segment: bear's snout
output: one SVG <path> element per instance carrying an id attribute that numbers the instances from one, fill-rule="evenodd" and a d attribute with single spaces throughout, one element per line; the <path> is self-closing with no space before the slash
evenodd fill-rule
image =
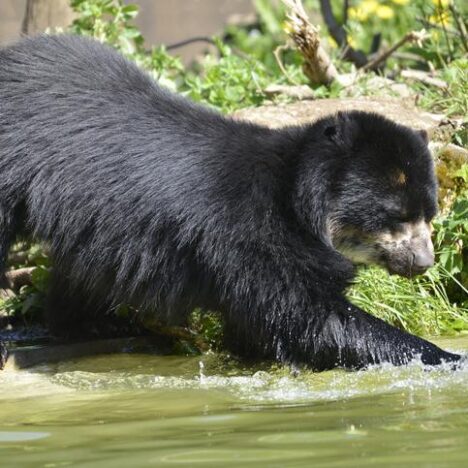
<path id="1" fill-rule="evenodd" d="M 400 276 L 411 277 L 421 274 L 434 265 L 434 250 L 431 238 L 431 229 L 429 224 L 420 220 L 419 222 L 407 223 L 403 231 L 390 242 L 387 240 L 385 244 L 387 267 L 390 273 L 400 274 Z"/>

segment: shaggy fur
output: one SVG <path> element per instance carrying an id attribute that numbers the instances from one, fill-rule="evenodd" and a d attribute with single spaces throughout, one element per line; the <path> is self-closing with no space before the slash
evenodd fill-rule
<path id="1" fill-rule="evenodd" d="M 160 88 L 144 72 L 109 48 L 88 39 L 65 36 L 46 36 L 24 40 L 0 51 L 0 258 L 3 269 L 8 249 L 16 236 L 26 234 L 48 244 L 55 266 L 48 307 L 57 327 L 78 328 L 83 313 L 93 308 L 101 314 L 121 303 L 129 304 L 166 322 L 180 324 L 194 307 L 212 308 L 223 312 L 229 347 L 243 356 L 274 358 L 284 362 L 304 363 L 318 371 L 339 366 L 357 368 L 386 361 L 404 365 L 418 354 L 427 365 L 460 358 L 428 342 L 401 331 L 361 311 L 344 298 L 343 291 L 353 276 L 353 264 L 333 247 L 333 232 L 349 227 L 363 234 L 398 230 L 400 212 L 411 220 L 430 220 L 436 211 L 435 182 L 428 146 L 420 134 L 375 115 L 358 112 L 342 113 L 303 127 L 275 130 L 232 120 Z"/>

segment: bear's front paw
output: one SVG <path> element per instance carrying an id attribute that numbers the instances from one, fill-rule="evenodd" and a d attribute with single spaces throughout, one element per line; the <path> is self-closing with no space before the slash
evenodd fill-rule
<path id="1" fill-rule="evenodd" d="M 450 355 L 449 356 L 448 358 L 444 358 L 444 362 L 448 362 L 452 370 L 459 370 L 468 368 L 468 354 L 462 354 L 462 355 L 450 353 L 445 353 Z"/>
<path id="2" fill-rule="evenodd" d="M 445 351 L 433 345 L 433 349 L 426 350 L 422 353 L 421 357 L 421 361 L 426 365 L 438 365 L 446 363 L 453 363 L 455 368 L 459 368 L 461 364 L 467 360 L 467 357 L 462 357 L 461 355 Z"/>

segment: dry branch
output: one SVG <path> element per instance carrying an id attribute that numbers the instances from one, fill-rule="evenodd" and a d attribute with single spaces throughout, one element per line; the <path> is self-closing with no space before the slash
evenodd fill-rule
<path id="1" fill-rule="evenodd" d="M 408 42 L 414 42 L 421 46 L 422 42 L 428 37 L 427 32 L 423 29 L 420 31 L 412 31 L 408 33 L 396 43 L 391 47 L 387 50 L 383 52 L 363 66 L 361 70 L 375 70 L 383 62 L 392 55 L 395 51 Z"/>
<path id="2" fill-rule="evenodd" d="M 36 267 L 27 267 L 25 268 L 20 268 L 15 270 L 7 271 L 5 274 L 5 278 L 8 288 L 15 291 L 19 290 L 22 286 L 31 285 L 32 283 L 32 273 Z"/>
<path id="3" fill-rule="evenodd" d="M 330 58 L 321 45 L 319 34 L 319 27 L 311 24 L 302 4 L 301 0 L 283 0 L 283 2 L 289 9 L 287 16 L 287 31 L 290 36 L 305 59 L 305 62 L 303 66 L 304 72 L 313 84 L 323 84 L 328 85 L 338 77 L 338 73 Z"/>
<path id="4" fill-rule="evenodd" d="M 443 89 L 449 88 L 447 82 L 433 76 L 429 73 L 421 70 L 402 70 L 400 75 L 404 78 L 411 80 L 420 82 L 424 84 L 429 85 Z"/>

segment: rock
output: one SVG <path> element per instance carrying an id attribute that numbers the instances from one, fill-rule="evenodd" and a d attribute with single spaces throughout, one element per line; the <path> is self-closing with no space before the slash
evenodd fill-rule
<path id="1" fill-rule="evenodd" d="M 265 88 L 264 91 L 266 95 L 271 96 L 283 95 L 295 99 L 299 100 L 314 99 L 314 92 L 309 86 L 305 85 L 299 85 L 293 86 L 273 84 Z"/>
<path id="2" fill-rule="evenodd" d="M 439 204 L 442 208 L 443 212 L 449 209 L 458 195 L 466 189 L 466 182 L 457 173 L 463 166 L 468 164 L 468 150 L 453 144 L 445 144 L 437 142 L 432 142 L 429 146 L 435 158 L 437 176 L 439 183 Z"/>
<path id="3" fill-rule="evenodd" d="M 450 160 L 456 164 L 459 167 L 464 164 L 468 164 L 468 150 L 457 145 L 453 144 L 445 144 L 438 142 L 429 144 L 431 150 L 438 158 L 446 160 Z"/>
<path id="4" fill-rule="evenodd" d="M 374 96 L 383 97 L 415 98 L 417 93 L 406 84 L 398 82 L 388 78 L 376 75 L 363 75 L 360 73 L 351 73 L 346 74 L 340 75 L 337 80 L 343 87 L 343 97 L 361 97 L 363 88 L 364 88 L 367 94 Z"/>
<path id="5" fill-rule="evenodd" d="M 367 93 L 372 94 L 377 94 L 380 96 L 398 97 L 405 98 L 415 97 L 416 93 L 407 85 L 403 83 L 399 83 L 387 78 L 376 75 L 370 78 L 366 83 Z M 349 95 L 353 96 L 355 92 L 353 89 Z"/>
<path id="6" fill-rule="evenodd" d="M 447 142 L 460 125 L 461 121 L 454 119 L 448 119 L 443 115 L 429 113 L 416 108 L 410 101 L 404 101 L 400 99 L 387 97 L 360 97 L 358 98 L 326 99 L 310 100 L 274 105 L 267 105 L 255 108 L 242 109 L 233 114 L 234 118 L 246 120 L 274 128 L 309 123 L 314 121 L 321 117 L 341 111 L 352 110 L 361 110 L 379 113 L 402 124 L 418 129 L 423 129 L 427 131 L 431 139 Z"/>

